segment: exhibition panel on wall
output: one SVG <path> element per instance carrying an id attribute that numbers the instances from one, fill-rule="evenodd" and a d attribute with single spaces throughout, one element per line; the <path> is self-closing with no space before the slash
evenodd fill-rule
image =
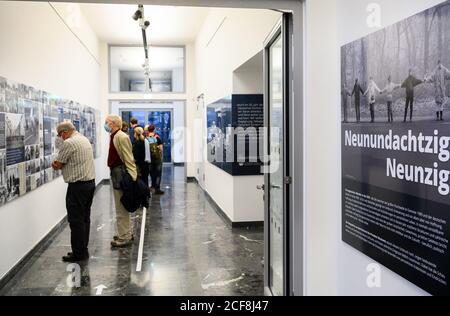
<path id="1" fill-rule="evenodd" d="M 253 175 L 261 175 L 262 160 L 261 159 L 261 153 L 263 149 L 264 133 L 263 129 L 264 125 L 264 117 L 263 94 L 234 94 L 221 99 L 207 106 L 207 131 L 208 161 L 217 167 L 234 176 Z"/>
<path id="2" fill-rule="evenodd" d="M 0 77 L 0 206 L 15 199 L 60 176 L 60 171 L 53 170 L 51 166 L 52 162 L 57 156 L 59 144 L 56 133 L 56 126 L 63 121 L 71 121 L 80 133 L 87 137 L 93 146 L 94 154 L 96 158 L 100 157 L 99 133 L 100 115 L 98 110 L 29 86 Z"/>
<path id="3" fill-rule="evenodd" d="M 450 25 L 450 0 L 347 45 L 341 47 L 342 112 L 342 240 L 433 295 L 450 295 L 448 283 L 450 275 L 448 244 L 449 237 L 450 151 L 450 127 L 448 123 L 450 104 L 450 37 L 446 31 Z"/>

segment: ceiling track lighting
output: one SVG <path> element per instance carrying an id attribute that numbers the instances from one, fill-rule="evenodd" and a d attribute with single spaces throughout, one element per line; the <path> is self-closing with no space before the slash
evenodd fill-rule
<path id="1" fill-rule="evenodd" d="M 148 46 L 147 41 L 146 30 L 150 24 L 150 22 L 145 20 L 144 13 L 144 7 L 142 4 L 138 5 L 138 10 L 133 14 L 132 18 L 136 21 L 138 21 L 142 34 L 144 51 L 145 55 L 145 61 L 143 65 L 144 70 L 144 74 L 146 77 L 146 88 L 147 86 L 149 91 L 153 90 L 152 89 L 152 86 L 150 76 L 149 60 L 148 53 Z"/>

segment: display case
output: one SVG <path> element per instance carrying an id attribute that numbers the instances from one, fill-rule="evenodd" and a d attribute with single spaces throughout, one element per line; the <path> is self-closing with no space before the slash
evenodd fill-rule
<path id="1" fill-rule="evenodd" d="M 207 108 L 207 139 L 208 161 L 219 168 L 234 176 L 251 175 L 261 175 L 262 160 L 263 152 L 263 136 L 264 118 L 263 95 L 257 94 L 233 94 L 208 105 Z"/>

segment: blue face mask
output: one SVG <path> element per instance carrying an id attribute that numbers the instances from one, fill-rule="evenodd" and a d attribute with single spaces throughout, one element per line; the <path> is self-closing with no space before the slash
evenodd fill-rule
<path id="1" fill-rule="evenodd" d="M 105 122 L 104 128 L 106 132 L 111 133 L 112 130 L 110 126 L 106 123 Z"/>

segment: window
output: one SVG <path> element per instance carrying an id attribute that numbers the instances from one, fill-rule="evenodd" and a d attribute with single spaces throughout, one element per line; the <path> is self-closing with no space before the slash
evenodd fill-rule
<path id="1" fill-rule="evenodd" d="M 145 61 L 144 50 L 142 46 L 110 46 L 110 92 L 133 92 L 142 93 L 146 92 L 159 93 L 183 93 L 185 90 L 184 86 L 185 52 L 184 47 L 167 47 L 149 46 L 149 59 L 150 77 L 148 83 L 144 71 L 143 65 Z"/>

